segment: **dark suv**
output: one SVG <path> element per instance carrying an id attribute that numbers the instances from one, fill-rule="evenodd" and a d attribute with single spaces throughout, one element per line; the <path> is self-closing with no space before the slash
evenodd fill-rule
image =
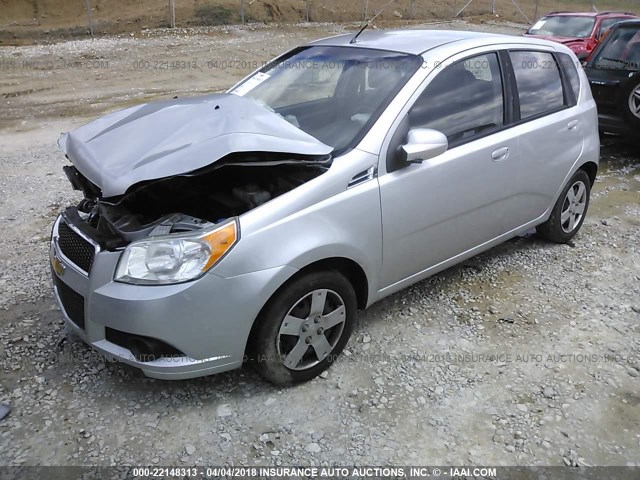
<path id="1" fill-rule="evenodd" d="M 637 18 L 636 14 L 625 12 L 602 11 L 604 12 L 551 12 L 536 22 L 524 35 L 543 38 L 565 44 L 582 60 L 587 58 L 607 30 L 617 22 L 628 19 Z"/>
<path id="2" fill-rule="evenodd" d="M 628 135 L 637 134 L 640 130 L 640 19 L 618 23 L 613 26 L 611 30 L 593 53 L 585 65 L 585 69 L 599 113 L 599 127 L 601 131 Z"/>

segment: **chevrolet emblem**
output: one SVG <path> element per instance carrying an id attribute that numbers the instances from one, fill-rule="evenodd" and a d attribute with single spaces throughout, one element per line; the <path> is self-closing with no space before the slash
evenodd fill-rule
<path id="1" fill-rule="evenodd" d="M 52 263 L 52 267 L 55 272 L 58 276 L 62 276 L 64 274 L 65 268 L 65 267 L 57 256 L 54 256 L 51 263 Z"/>

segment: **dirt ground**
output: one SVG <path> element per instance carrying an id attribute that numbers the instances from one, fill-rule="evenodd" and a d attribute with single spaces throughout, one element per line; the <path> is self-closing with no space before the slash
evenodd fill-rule
<path id="1" fill-rule="evenodd" d="M 44 45 L 0 48 L 0 221 L 6 226 L 0 239 L 0 402 L 11 405 L 11 414 L 0 422 L 0 465 L 153 465 L 474 464 L 513 465 L 640 465 L 640 154 L 613 137 L 604 140 L 602 164 L 586 222 L 572 245 L 551 245 L 531 236 L 516 239 L 390 297 L 359 314 L 355 332 L 343 356 L 324 377 L 290 389 L 273 388 L 247 369 L 201 379 L 171 382 L 148 379 L 132 368 L 106 363 L 66 331 L 52 294 L 47 253 L 50 228 L 58 211 L 78 199 L 61 170 L 66 161 L 56 146 L 58 135 L 108 111 L 154 99 L 222 91 L 256 66 L 291 46 L 352 28 L 335 24 L 161 30 Z M 517 34 L 523 26 L 488 25 L 472 27 Z M 449 27 L 472 28 L 459 21 Z"/>
<path id="2" fill-rule="evenodd" d="M 206 26 L 241 23 L 241 4 L 244 8 L 244 20 L 249 23 L 262 22 L 293 23 L 305 21 L 320 22 L 359 22 L 380 12 L 379 22 L 406 25 L 421 22 L 447 21 L 455 17 L 476 23 L 493 20 L 531 23 L 549 11 L 591 11 L 594 7 L 601 11 L 609 10 L 628 11 L 640 14 L 640 4 L 635 0 L 513 0 L 370 0 L 346 1 L 338 0 L 218 0 L 175 0 L 175 24 L 179 27 Z M 93 33 L 98 36 L 129 32 L 138 32 L 145 29 L 169 27 L 171 15 L 168 0 L 0 0 L 0 45 L 15 45 L 35 42 L 44 43 L 85 37 L 90 33 L 87 2 L 90 6 Z"/>

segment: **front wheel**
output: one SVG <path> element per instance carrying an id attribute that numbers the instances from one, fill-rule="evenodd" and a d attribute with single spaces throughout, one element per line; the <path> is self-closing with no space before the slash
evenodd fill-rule
<path id="1" fill-rule="evenodd" d="M 282 386 L 308 381 L 326 370 L 342 351 L 348 340 L 353 329 L 357 306 L 356 296 L 352 285 L 343 275 L 336 271 L 306 273 L 287 285 L 272 298 L 258 319 L 250 341 L 251 363 L 262 377 L 274 384 Z"/>
<path id="2" fill-rule="evenodd" d="M 540 236 L 548 240 L 558 243 L 567 243 L 577 234 L 583 222 L 586 215 L 589 203 L 591 182 L 587 174 L 584 170 L 578 170 L 569 181 L 557 201 L 548 220 L 537 227 L 537 231 Z"/>

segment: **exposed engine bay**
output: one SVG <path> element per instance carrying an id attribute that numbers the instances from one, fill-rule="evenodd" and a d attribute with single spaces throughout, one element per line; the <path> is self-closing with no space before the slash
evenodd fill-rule
<path id="1" fill-rule="evenodd" d="M 63 168 L 74 188 L 84 193 L 84 198 L 78 206 L 67 209 L 62 216 L 105 249 L 119 248 L 139 239 L 207 228 L 258 207 L 324 173 L 330 166 L 334 149 L 292 124 L 280 115 L 252 100 L 230 94 L 214 94 L 144 104 L 109 114 L 60 137 L 58 144 L 72 165 Z"/>
<path id="2" fill-rule="evenodd" d="M 64 214 L 67 219 L 107 249 L 114 249 L 143 238 L 197 230 L 206 228 L 253 209 L 301 185 L 325 172 L 330 167 L 331 157 L 291 159 L 282 154 L 232 154 L 225 159 L 199 171 L 140 183 L 132 186 L 126 193 L 118 197 L 102 198 L 100 189 L 89 181 L 72 165 L 63 168 L 75 189 L 83 191 L 85 197 L 77 206 L 67 209 Z"/>

